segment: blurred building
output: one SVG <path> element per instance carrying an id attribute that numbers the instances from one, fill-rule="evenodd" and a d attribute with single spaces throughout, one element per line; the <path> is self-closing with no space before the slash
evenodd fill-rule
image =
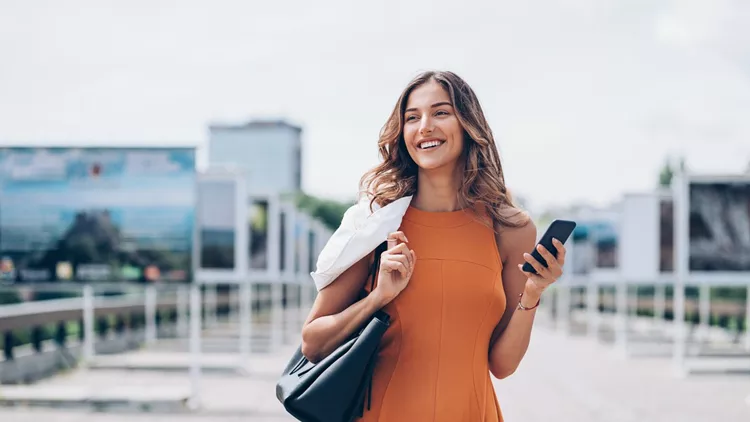
<path id="1" fill-rule="evenodd" d="M 213 124 L 209 126 L 209 138 L 208 159 L 210 167 L 229 167 L 238 169 L 247 175 L 247 185 L 250 193 L 285 193 L 301 191 L 301 138 L 302 128 L 280 120 L 258 120 L 238 125 Z"/>

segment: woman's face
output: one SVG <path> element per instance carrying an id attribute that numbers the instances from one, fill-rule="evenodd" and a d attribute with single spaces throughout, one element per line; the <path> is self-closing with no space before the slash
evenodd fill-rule
<path id="1" fill-rule="evenodd" d="M 464 148 L 464 131 L 456 115 L 448 93 L 443 88 L 440 84 L 434 81 L 430 81 L 413 90 L 408 98 L 404 118 L 404 124 L 403 135 L 408 152 L 416 164 L 423 170 L 430 170 L 447 167 L 455 168 Z"/>

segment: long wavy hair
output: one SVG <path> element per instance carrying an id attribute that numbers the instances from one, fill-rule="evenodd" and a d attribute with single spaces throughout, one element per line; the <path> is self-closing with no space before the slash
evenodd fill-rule
<path id="1" fill-rule="evenodd" d="M 450 96 L 456 114 L 465 134 L 463 171 L 464 177 L 457 193 L 457 201 L 462 209 L 476 209 L 476 205 L 482 205 L 495 224 L 508 227 L 519 227 L 528 223 L 529 216 L 515 205 L 505 183 L 500 157 L 490 128 L 474 91 L 464 80 L 454 73 L 445 71 L 428 71 L 419 75 L 410 82 L 400 96 L 390 116 L 380 132 L 378 146 L 382 162 L 363 175 L 360 181 L 361 192 L 370 198 L 370 206 L 376 203 L 382 207 L 404 196 L 417 194 L 418 167 L 409 154 L 405 144 L 403 133 L 405 108 L 410 94 L 418 87 L 430 81 L 438 82 Z"/>

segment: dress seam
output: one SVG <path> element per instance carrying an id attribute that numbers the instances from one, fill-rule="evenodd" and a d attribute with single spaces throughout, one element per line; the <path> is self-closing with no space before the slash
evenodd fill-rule
<path id="1" fill-rule="evenodd" d="M 398 351 L 396 355 L 396 362 L 391 373 L 382 396 L 379 409 L 378 408 L 377 420 L 380 420 L 381 415 L 384 403 L 387 396 L 388 391 L 390 387 L 391 383 L 400 363 L 400 357 L 402 349 L 402 343 L 401 345 L 403 334 L 403 322 L 399 323 L 398 337 L 399 335 L 398 347 Z M 400 322 L 400 318 L 397 305 L 394 302 L 394 309 L 397 317 Z"/>
<path id="2" fill-rule="evenodd" d="M 495 301 L 494 295 L 491 295 L 491 298 L 488 304 L 484 315 L 482 318 L 481 322 L 477 327 L 475 336 L 474 341 L 474 350 L 471 356 L 476 356 L 476 352 L 478 344 L 478 339 L 479 333 Z M 479 402 L 479 395 L 476 389 L 476 371 L 472 371 L 473 386 L 476 403 L 478 407 L 478 413 L 483 416 L 481 420 L 484 420 L 486 415 L 484 413 L 486 406 L 486 390 L 483 398 L 485 401 L 484 406 L 481 406 Z M 488 366 L 488 358 L 489 350 L 487 350 L 485 354 L 485 362 Z M 495 286 L 493 282 L 492 289 L 494 291 Z M 482 382 L 486 385 L 486 380 Z M 497 275 L 496 272 L 496 276 L 492 278 L 495 279 Z"/>
<path id="3" fill-rule="evenodd" d="M 502 268 L 498 269 L 496 268 L 492 268 L 484 264 L 477 262 L 466 260 L 451 258 L 421 258 L 421 257 L 417 259 L 420 261 L 441 261 L 441 263 L 446 261 L 473 264 L 488 270 L 494 273 L 499 272 L 503 269 Z"/>
<path id="4" fill-rule="evenodd" d="M 445 279 L 444 268 L 444 264 L 441 259 L 440 271 L 441 289 L 441 308 L 440 321 L 438 349 L 437 362 L 437 368 L 435 376 L 435 387 L 433 407 L 433 421 L 435 421 L 437 416 L 437 406 L 438 400 L 437 400 L 440 372 L 440 364 L 443 346 L 442 347 L 443 337 L 443 321 L 445 313 L 445 290 L 444 285 Z"/>

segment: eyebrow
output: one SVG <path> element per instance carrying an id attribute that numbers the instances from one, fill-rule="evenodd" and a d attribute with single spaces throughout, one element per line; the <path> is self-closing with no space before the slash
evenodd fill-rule
<path id="1" fill-rule="evenodd" d="M 432 104 L 431 108 L 435 108 L 440 106 L 447 105 L 452 107 L 453 105 L 449 102 L 440 102 Z M 417 109 L 415 108 L 408 108 L 410 109 L 406 109 L 405 112 L 417 111 Z"/>

